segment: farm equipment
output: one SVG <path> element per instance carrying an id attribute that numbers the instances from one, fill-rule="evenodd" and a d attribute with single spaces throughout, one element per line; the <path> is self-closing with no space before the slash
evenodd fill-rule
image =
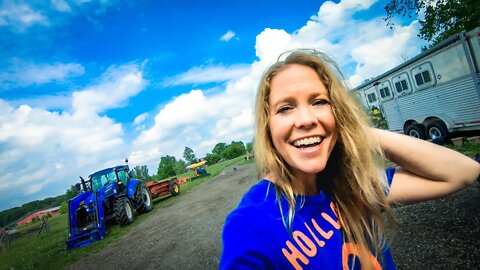
<path id="1" fill-rule="evenodd" d="M 96 172 L 90 175 L 86 181 L 81 177 L 81 185 L 84 192 L 75 197 L 68 202 L 69 219 L 69 236 L 66 242 L 68 248 L 70 249 L 87 245 L 94 241 L 103 239 L 106 230 L 105 225 L 107 221 L 114 220 L 121 225 L 127 225 L 132 223 L 134 219 L 133 210 L 136 210 L 138 214 L 151 211 L 153 207 L 152 198 L 150 191 L 144 183 L 134 178 L 127 165 L 121 165 Z M 80 184 L 77 184 L 77 188 L 80 189 Z"/>
<path id="2" fill-rule="evenodd" d="M 178 179 L 176 177 L 170 179 L 159 182 L 151 181 L 147 182 L 146 185 L 150 191 L 152 198 L 155 198 L 168 195 L 170 194 L 173 196 L 179 195 L 180 191 L 180 185 L 185 182 L 188 181 L 188 178 Z"/>
<path id="3" fill-rule="evenodd" d="M 188 168 L 194 171 L 194 175 L 191 179 L 190 177 L 190 181 L 193 181 L 199 178 L 205 177 L 210 175 L 211 174 L 207 172 L 205 168 L 206 164 L 206 161 L 202 161 L 197 163 L 192 164 L 187 167 Z"/>

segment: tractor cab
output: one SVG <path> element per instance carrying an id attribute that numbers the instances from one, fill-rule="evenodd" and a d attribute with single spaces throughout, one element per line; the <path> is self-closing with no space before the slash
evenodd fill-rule
<path id="1" fill-rule="evenodd" d="M 104 187 L 110 184 L 117 185 L 120 187 L 126 187 L 128 183 L 129 177 L 130 179 L 128 164 L 123 166 L 118 166 L 111 168 L 105 169 L 97 172 L 89 176 L 89 180 L 91 184 L 93 192 L 98 192 Z M 106 189 L 106 193 L 108 193 L 107 191 Z"/>

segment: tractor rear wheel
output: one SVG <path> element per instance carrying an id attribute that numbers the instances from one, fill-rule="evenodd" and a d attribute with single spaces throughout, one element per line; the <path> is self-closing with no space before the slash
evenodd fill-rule
<path id="1" fill-rule="evenodd" d="M 127 197 L 123 196 L 121 197 L 117 197 L 114 202 L 114 211 L 116 220 L 119 225 L 127 225 L 132 223 L 134 219 L 133 214 L 133 209 L 132 205 L 130 201 Z"/>
<path id="2" fill-rule="evenodd" d="M 180 187 L 175 181 L 171 181 L 169 184 L 169 192 L 174 196 L 178 195 L 180 192 Z"/>
<path id="3" fill-rule="evenodd" d="M 136 188 L 135 194 L 134 196 L 134 200 L 137 212 L 140 213 L 145 213 L 150 212 L 153 208 L 152 196 L 148 188 L 146 187 L 144 183 L 139 183 Z"/>

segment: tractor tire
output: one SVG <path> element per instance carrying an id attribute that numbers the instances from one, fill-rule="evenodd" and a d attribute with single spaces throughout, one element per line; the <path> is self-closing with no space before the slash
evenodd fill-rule
<path id="1" fill-rule="evenodd" d="M 180 192 L 180 187 L 175 181 L 171 181 L 169 184 L 169 192 L 174 196 L 178 195 Z"/>
<path id="2" fill-rule="evenodd" d="M 438 139 L 442 140 L 442 141 L 446 139 L 448 135 L 448 131 L 446 125 L 441 121 L 432 121 L 427 127 L 427 133 L 429 138 L 433 140 Z"/>
<path id="3" fill-rule="evenodd" d="M 424 140 L 426 139 L 426 137 L 425 130 L 423 126 L 419 124 L 413 124 L 409 126 L 407 130 L 407 135 Z"/>
<path id="4" fill-rule="evenodd" d="M 127 197 L 123 196 L 119 197 L 117 197 L 114 202 L 114 208 L 115 218 L 118 224 L 122 226 L 127 225 L 132 223 L 134 219 L 133 214 L 133 209 L 132 205 L 130 201 Z"/>
<path id="5" fill-rule="evenodd" d="M 136 190 L 134 196 L 134 201 L 137 213 L 145 213 L 150 212 L 153 208 L 152 196 L 149 190 L 145 185 L 144 183 L 139 183 L 136 188 Z"/>

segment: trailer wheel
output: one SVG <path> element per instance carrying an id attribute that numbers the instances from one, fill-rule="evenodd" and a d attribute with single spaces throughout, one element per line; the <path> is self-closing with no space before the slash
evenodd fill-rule
<path id="1" fill-rule="evenodd" d="M 448 135 L 448 131 L 444 123 L 440 121 L 433 121 L 435 122 L 431 122 L 427 127 L 427 131 L 429 138 L 433 140 L 436 139 L 441 139 L 441 140 L 445 139 Z"/>
<path id="2" fill-rule="evenodd" d="M 153 208 L 152 196 L 148 188 L 146 187 L 144 183 L 139 183 L 136 188 L 135 194 L 134 196 L 134 200 L 137 212 L 140 213 L 145 213 L 150 212 Z"/>
<path id="3" fill-rule="evenodd" d="M 424 140 L 426 139 L 425 131 L 423 126 L 419 124 L 413 124 L 409 126 L 407 130 L 407 135 Z"/>
<path id="4" fill-rule="evenodd" d="M 174 196 L 178 195 L 180 192 L 180 187 L 175 181 L 171 181 L 169 184 L 169 192 Z"/>
<path id="5" fill-rule="evenodd" d="M 127 197 L 121 196 L 123 197 L 117 197 L 114 202 L 114 211 L 116 220 L 119 225 L 127 225 L 132 223 L 134 219 L 133 216 L 133 209 L 132 205 L 130 201 Z"/>

